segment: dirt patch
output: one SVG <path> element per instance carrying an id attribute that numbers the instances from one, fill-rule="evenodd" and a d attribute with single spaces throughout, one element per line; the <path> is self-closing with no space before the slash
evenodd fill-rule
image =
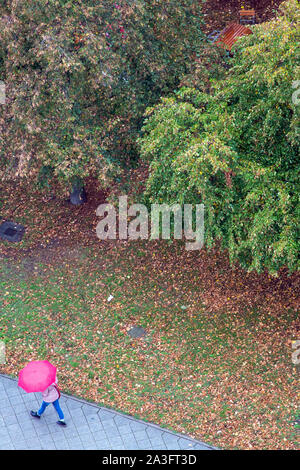
<path id="1" fill-rule="evenodd" d="M 26 227 L 26 232 L 22 242 L 15 244 L 0 241 L 0 257 L 17 261 L 29 257 L 28 266 L 29 271 L 32 257 L 46 263 L 53 258 L 54 249 L 66 248 L 66 256 L 75 256 L 70 253 L 72 248 L 81 245 L 89 246 L 97 241 L 96 230 L 98 219 L 96 215 L 96 210 L 98 206 L 106 201 L 107 193 L 99 187 L 99 181 L 90 180 L 85 183 L 88 199 L 86 203 L 79 207 L 69 204 L 65 197 L 50 196 L 46 193 L 33 192 L 25 185 L 12 185 L 4 195 L 4 202 L 1 212 L 3 220 L 13 219 L 17 222 L 22 222 Z"/>

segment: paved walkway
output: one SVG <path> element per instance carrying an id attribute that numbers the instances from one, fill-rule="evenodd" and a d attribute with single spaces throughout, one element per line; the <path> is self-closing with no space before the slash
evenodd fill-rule
<path id="1" fill-rule="evenodd" d="M 157 426 L 111 410 L 62 394 L 60 402 L 68 425 L 64 428 L 56 424 L 58 418 L 53 406 L 48 406 L 40 420 L 30 417 L 30 410 L 37 410 L 41 402 L 41 393 L 35 393 L 27 394 L 17 386 L 17 381 L 6 376 L 0 374 L 0 450 L 26 450 L 30 449 L 41 450 L 69 449 L 98 450 L 208 450 L 212 447 L 183 435 L 173 433 Z"/>

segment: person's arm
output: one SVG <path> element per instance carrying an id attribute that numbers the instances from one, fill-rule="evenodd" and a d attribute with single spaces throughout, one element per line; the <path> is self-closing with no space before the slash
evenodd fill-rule
<path id="1" fill-rule="evenodd" d="M 42 395 L 43 399 L 47 398 L 48 395 L 50 390 L 49 391 L 49 387 L 44 391 L 43 390 Z"/>

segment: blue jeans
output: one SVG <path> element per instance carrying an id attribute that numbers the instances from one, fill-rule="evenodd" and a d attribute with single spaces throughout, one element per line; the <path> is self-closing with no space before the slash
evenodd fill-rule
<path id="1" fill-rule="evenodd" d="M 57 412 L 60 419 L 62 420 L 64 419 L 64 415 L 60 407 L 59 403 L 59 399 L 58 399 L 53 402 L 52 403 L 54 407 Z M 40 415 L 44 412 L 46 408 L 50 403 L 43 401 L 41 407 L 38 412 L 38 415 Z"/>

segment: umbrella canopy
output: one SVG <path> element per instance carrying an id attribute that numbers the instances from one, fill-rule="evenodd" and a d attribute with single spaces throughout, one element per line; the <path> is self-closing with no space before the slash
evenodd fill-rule
<path id="1" fill-rule="evenodd" d="M 42 361 L 32 361 L 25 366 L 20 372 L 19 375 L 18 386 L 19 386 L 29 393 L 34 392 L 42 392 L 47 389 L 48 386 L 55 382 L 56 376 L 56 368 L 51 363 L 46 360 Z"/>

